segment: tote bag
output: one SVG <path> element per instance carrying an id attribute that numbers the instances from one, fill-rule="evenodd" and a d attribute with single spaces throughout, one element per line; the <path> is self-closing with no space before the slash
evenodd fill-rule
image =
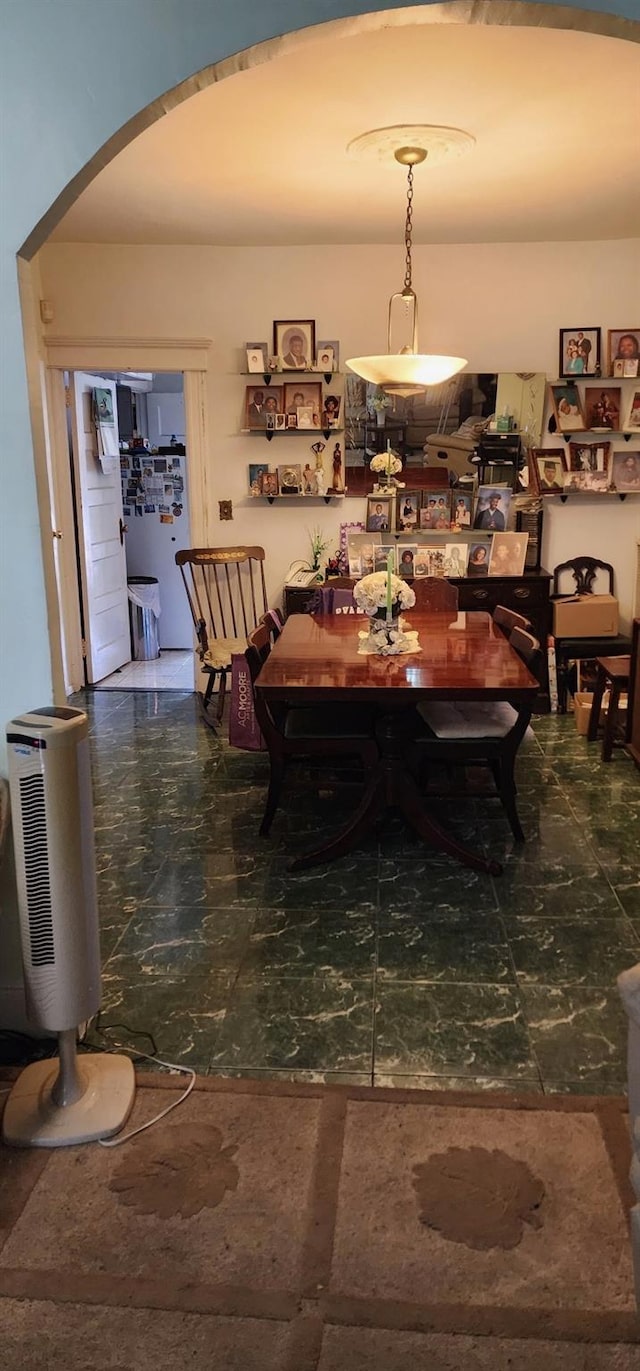
<path id="1" fill-rule="evenodd" d="M 265 749 L 264 739 L 259 727 L 255 713 L 253 691 L 250 673 L 244 654 L 233 654 L 231 661 L 231 688 L 229 726 L 229 741 L 231 746 L 241 749 L 254 751 Z"/>

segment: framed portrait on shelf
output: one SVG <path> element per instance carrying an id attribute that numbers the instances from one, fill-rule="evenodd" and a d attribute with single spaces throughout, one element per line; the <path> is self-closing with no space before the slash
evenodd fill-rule
<path id="1" fill-rule="evenodd" d="M 374 548 L 378 540 L 365 533 L 353 533 L 348 536 L 347 547 L 349 576 L 359 578 L 372 573 L 374 569 Z"/>
<path id="2" fill-rule="evenodd" d="M 464 492 L 456 490 L 451 492 L 451 514 L 452 524 L 462 529 L 471 527 L 472 504 L 472 494 L 469 492 Z"/>
<path id="3" fill-rule="evenodd" d="M 322 416 L 322 428 L 334 428 L 339 426 L 341 404 L 342 396 L 334 394 L 326 394 L 323 401 Z"/>
<path id="4" fill-rule="evenodd" d="M 264 386 L 255 386 L 251 385 L 246 387 L 245 400 L 245 426 L 250 430 L 267 429 L 267 415 L 275 416 L 277 412 L 282 411 L 282 387 Z M 274 423 L 269 427 L 275 427 Z"/>
<path id="5" fill-rule="evenodd" d="M 397 561 L 396 560 L 396 545 L 382 542 L 378 545 L 374 546 L 374 571 L 386 571 L 388 567 L 388 559 L 390 554 L 393 554 L 392 567 L 393 574 L 396 574 Z"/>
<path id="6" fill-rule="evenodd" d="M 449 529 L 451 520 L 451 493 L 449 487 L 440 489 L 427 489 L 423 491 L 423 502 L 420 511 L 420 528 L 424 530 Z"/>
<path id="7" fill-rule="evenodd" d="M 460 540 L 454 543 L 449 543 L 445 544 L 445 574 L 449 577 L 464 577 L 466 573 L 469 550 L 469 545 L 467 541 Z"/>
<path id="8" fill-rule="evenodd" d="M 470 542 L 467 572 L 468 577 L 476 577 L 487 576 L 490 562 L 490 552 L 491 540 L 486 540 L 482 542 Z"/>
<path id="9" fill-rule="evenodd" d="M 316 348 L 316 369 L 321 372 L 337 371 L 339 364 L 339 343 L 335 340 L 329 340 L 327 341 L 318 341 Z"/>
<path id="10" fill-rule="evenodd" d="M 610 375 L 634 377 L 640 375 L 640 325 L 624 329 L 614 329 L 608 331 L 607 347 L 608 355 L 608 371 Z M 616 363 L 622 363 L 622 371 L 616 370 Z M 624 369 L 627 363 L 631 369 Z"/>
<path id="11" fill-rule="evenodd" d="M 284 403 L 279 407 L 289 416 L 293 415 L 295 419 L 294 427 L 321 428 L 322 398 L 322 382 L 300 382 L 288 382 L 284 384 Z M 298 421 L 298 411 L 304 409 L 310 409 L 312 422 L 301 425 Z"/>
<path id="12" fill-rule="evenodd" d="M 276 431 L 283 431 L 286 427 L 286 414 L 282 413 L 276 413 L 275 420 L 275 427 Z"/>
<path id="13" fill-rule="evenodd" d="M 262 473 L 260 480 L 260 493 L 264 496 L 276 496 L 278 493 L 278 477 L 276 471 L 267 470 Z"/>
<path id="14" fill-rule="evenodd" d="M 492 543 L 489 565 L 489 576 L 505 576 L 522 577 L 524 570 L 529 533 L 522 532 L 495 533 Z"/>
<path id="15" fill-rule="evenodd" d="M 388 532 L 392 529 L 393 505 L 393 495 L 367 495 L 366 530 L 370 532 Z"/>
<path id="16" fill-rule="evenodd" d="M 262 493 L 262 478 L 268 471 L 268 463 L 251 463 L 249 466 L 249 491 L 252 496 L 258 495 Z"/>
<path id="17" fill-rule="evenodd" d="M 611 446 L 609 442 L 598 443 L 569 443 L 569 470 L 565 477 L 565 490 L 576 490 L 594 492 L 603 492 L 609 486 L 610 470 L 610 458 Z"/>
<path id="18" fill-rule="evenodd" d="M 625 417 L 624 424 L 625 431 L 636 432 L 640 431 L 640 389 L 635 389 L 631 396 L 628 412 Z"/>
<path id="19" fill-rule="evenodd" d="M 584 399 L 584 410 L 587 429 L 594 431 L 605 429 L 612 431 L 619 431 L 621 422 L 620 416 L 621 408 L 621 387 L 603 387 L 599 386 L 585 386 Z"/>
<path id="20" fill-rule="evenodd" d="M 446 573 L 446 549 L 444 543 L 436 546 L 431 546 L 428 548 L 429 558 L 429 576 L 445 577 Z"/>
<path id="21" fill-rule="evenodd" d="M 564 449 L 533 449 L 531 455 L 535 485 L 540 495 L 551 494 L 556 494 L 564 489 L 564 479 L 567 468 Z"/>
<path id="22" fill-rule="evenodd" d="M 560 378 L 587 375 L 598 375 L 601 361 L 601 331 L 599 327 L 583 327 L 581 328 L 564 328 L 559 330 L 559 369 L 558 374 Z"/>
<path id="23" fill-rule="evenodd" d="M 413 579 L 414 576 L 415 556 L 417 552 L 417 544 L 401 544 L 397 549 L 397 574 L 404 579 Z"/>
<path id="24" fill-rule="evenodd" d="M 283 370 L 313 370 L 316 355 L 315 336 L 315 320 L 300 321 L 285 320 L 273 322 L 273 339 L 274 353 L 282 359 Z"/>
<path id="25" fill-rule="evenodd" d="M 414 577 L 417 579 L 430 576 L 430 552 L 428 547 L 423 545 L 417 545 L 414 555 Z"/>
<path id="26" fill-rule="evenodd" d="M 508 523 L 512 492 L 509 487 L 497 486 L 479 486 L 473 525 L 474 530 L 483 530 L 491 532 L 505 532 Z"/>
<path id="27" fill-rule="evenodd" d="M 405 490 L 398 492 L 396 503 L 396 521 L 397 529 L 402 532 L 409 532 L 418 528 L 421 502 L 421 490 Z"/>
<path id="28" fill-rule="evenodd" d="M 302 470 L 299 464 L 294 465 L 291 464 L 278 466 L 277 471 L 277 476 L 279 491 L 280 495 L 299 495 L 302 491 Z"/>
<path id="29" fill-rule="evenodd" d="M 585 424 L 579 392 L 575 383 L 568 383 L 564 385 L 551 385 L 550 389 L 557 428 L 560 433 L 570 433 L 576 431 L 584 430 Z"/>
<path id="30" fill-rule="evenodd" d="M 629 492 L 640 493 L 640 451 L 614 451 L 612 455 L 611 476 L 611 487 L 620 493 Z"/>
<path id="31" fill-rule="evenodd" d="M 246 351 L 247 371 L 250 373 L 265 373 L 268 369 L 268 346 L 266 342 L 254 343 L 247 342 L 246 345 Z"/>
<path id="32" fill-rule="evenodd" d="M 312 429 L 318 426 L 314 422 L 314 411 L 312 405 L 299 405 L 296 409 L 297 427 L 300 429 Z"/>

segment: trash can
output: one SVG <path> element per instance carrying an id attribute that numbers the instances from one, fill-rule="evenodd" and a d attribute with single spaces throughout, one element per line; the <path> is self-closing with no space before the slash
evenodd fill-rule
<path id="1" fill-rule="evenodd" d="M 132 659 L 146 661 L 156 659 L 160 654 L 158 639 L 158 620 L 160 609 L 158 579 L 150 576 L 132 576 L 127 578 L 130 616 Z"/>

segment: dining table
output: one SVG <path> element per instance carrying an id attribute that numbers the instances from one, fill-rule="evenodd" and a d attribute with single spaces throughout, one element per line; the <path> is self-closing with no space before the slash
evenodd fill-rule
<path id="1" fill-rule="evenodd" d="M 287 707 L 360 703 L 371 708 L 379 754 L 377 764 L 366 773 L 363 796 L 345 826 L 336 835 L 293 860 L 289 870 L 296 871 L 330 861 L 351 851 L 388 808 L 395 805 L 427 844 L 444 851 L 464 865 L 498 876 L 502 864 L 467 847 L 426 808 L 424 795 L 411 766 L 411 741 L 416 725 L 415 706 L 431 701 L 505 701 L 517 711 L 531 712 L 540 684 L 488 614 L 478 610 L 470 613 L 409 611 L 403 616 L 406 626 L 418 633 L 418 650 L 409 654 L 385 655 L 362 653 L 360 633 L 367 630 L 367 619 L 354 614 L 294 614 L 287 619 L 253 686 L 270 706 Z"/>

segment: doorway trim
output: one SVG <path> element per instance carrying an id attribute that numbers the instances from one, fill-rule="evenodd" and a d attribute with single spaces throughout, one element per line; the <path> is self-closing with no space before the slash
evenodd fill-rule
<path id="1" fill-rule="evenodd" d="M 75 573 L 75 547 L 76 539 L 65 410 L 64 372 L 78 370 L 99 373 L 113 371 L 182 372 L 184 377 L 185 432 L 188 467 L 191 542 L 193 546 L 207 546 L 209 541 L 210 509 L 210 492 L 206 460 L 208 427 L 206 382 L 212 344 L 210 339 L 169 339 L 51 337 L 44 340 L 44 357 L 47 399 L 47 434 L 50 457 L 49 472 L 51 501 L 63 539 L 63 571 L 57 586 L 60 615 L 61 651 L 65 665 L 66 687 L 76 690 L 84 687 L 84 674 L 80 611 L 80 592 Z M 50 521 L 40 529 L 43 544 L 51 539 Z M 196 672 L 196 661 L 194 653 L 194 685 Z"/>

